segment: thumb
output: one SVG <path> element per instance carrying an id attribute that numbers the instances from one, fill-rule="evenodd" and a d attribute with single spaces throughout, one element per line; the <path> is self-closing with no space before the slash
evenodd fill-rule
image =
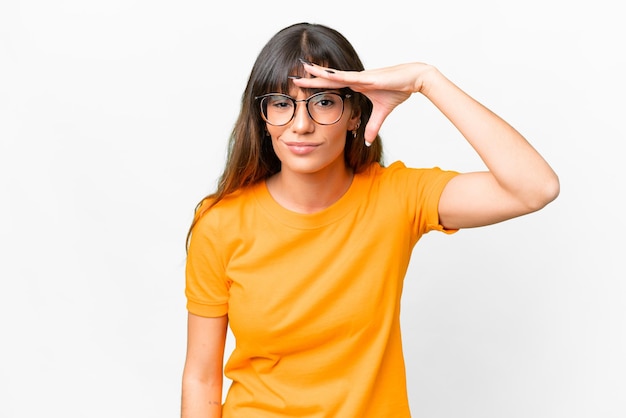
<path id="1" fill-rule="evenodd" d="M 376 138 L 385 119 L 387 115 L 379 113 L 374 111 L 371 115 L 365 128 L 364 134 L 365 142 L 366 146 L 370 146 Z"/>

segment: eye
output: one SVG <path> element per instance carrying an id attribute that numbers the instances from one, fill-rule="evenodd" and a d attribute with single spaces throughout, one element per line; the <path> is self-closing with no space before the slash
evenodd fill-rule
<path id="1" fill-rule="evenodd" d="M 322 109 L 327 109 L 331 108 L 335 106 L 339 99 L 338 95 L 334 93 L 320 93 L 315 95 L 311 98 L 311 102 L 315 108 Z"/>
<path id="2" fill-rule="evenodd" d="M 270 96 L 268 102 L 268 106 L 277 111 L 283 111 L 291 109 L 293 106 L 293 101 L 286 97 L 277 95 L 275 96 Z"/>

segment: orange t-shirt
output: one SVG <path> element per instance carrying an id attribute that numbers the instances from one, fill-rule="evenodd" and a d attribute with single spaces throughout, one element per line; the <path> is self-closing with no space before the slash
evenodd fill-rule
<path id="1" fill-rule="evenodd" d="M 230 327 L 235 338 L 235 347 L 225 366 L 224 373 L 232 381 L 223 408 L 223 418 L 311 417 L 410 418 L 400 331 L 400 300 L 403 282 L 413 247 L 422 235 L 431 230 L 443 230 L 438 220 L 438 201 L 445 185 L 457 173 L 438 169 L 410 169 L 397 161 L 386 169 L 375 163 L 364 172 L 356 175 L 348 191 L 332 206 L 313 214 L 294 213 L 275 203 L 263 182 L 229 196 L 208 211 L 198 222 L 191 237 L 186 270 L 186 291 L 188 311 L 199 316 L 212 317 L 228 314 Z"/>

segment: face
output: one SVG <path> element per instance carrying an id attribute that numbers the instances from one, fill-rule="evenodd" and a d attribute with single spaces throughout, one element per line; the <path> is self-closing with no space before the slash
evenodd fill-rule
<path id="1" fill-rule="evenodd" d="M 345 172 L 344 150 L 347 132 L 354 129 L 359 119 L 359 115 L 352 115 L 352 108 L 349 100 L 344 100 L 344 113 L 336 123 L 328 125 L 321 125 L 312 120 L 307 110 L 305 102 L 297 102 L 294 117 L 290 122 L 282 126 L 276 126 L 266 123 L 266 127 L 271 137 L 274 150 L 281 162 L 281 169 L 282 175 L 291 174 L 317 174 L 339 170 Z M 309 94 L 299 89 L 290 92 L 290 96 L 297 100 L 304 100 L 308 98 Z M 310 107 L 317 105 L 313 103 Z"/>

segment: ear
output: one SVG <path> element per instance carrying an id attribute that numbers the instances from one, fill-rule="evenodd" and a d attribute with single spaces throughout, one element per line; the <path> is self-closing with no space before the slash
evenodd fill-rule
<path id="1" fill-rule="evenodd" d="M 349 124 L 348 125 L 350 131 L 355 130 L 359 127 L 361 122 L 360 117 L 361 119 L 361 114 L 360 109 L 354 109 L 349 120 Z"/>

